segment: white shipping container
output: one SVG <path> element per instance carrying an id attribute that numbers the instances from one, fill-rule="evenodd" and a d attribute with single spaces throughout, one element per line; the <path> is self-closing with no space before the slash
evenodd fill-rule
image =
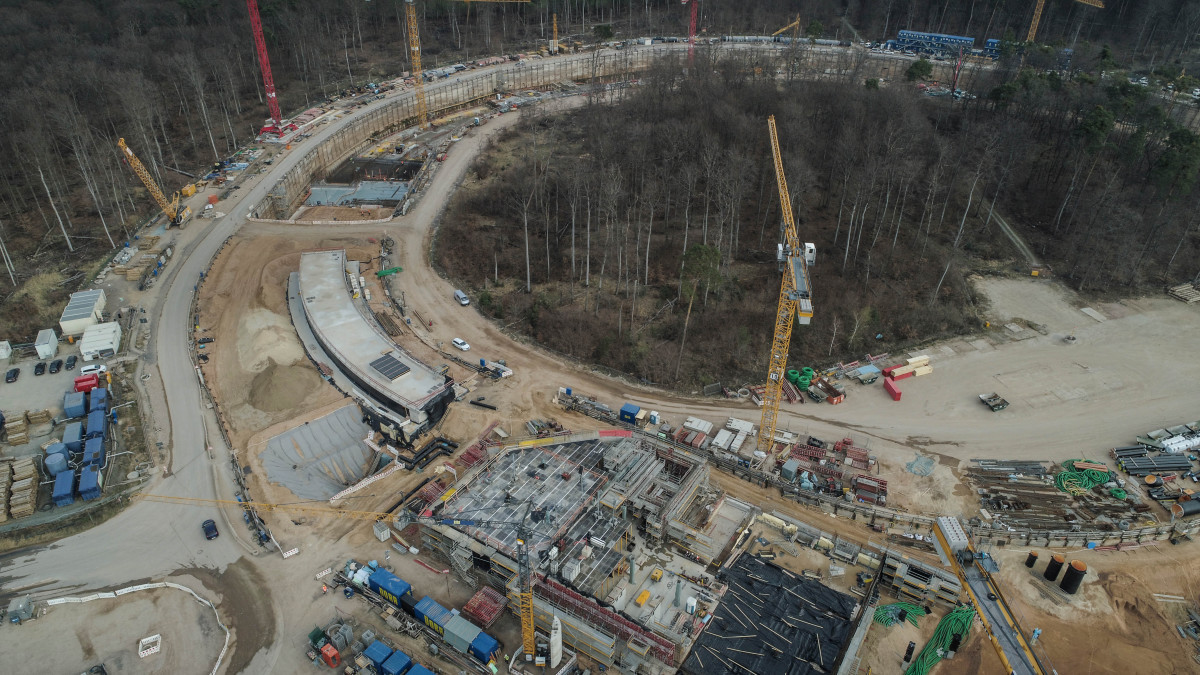
<path id="1" fill-rule="evenodd" d="M 721 429 L 716 435 L 711 444 L 712 446 L 722 450 L 729 450 L 735 434 L 731 431 L 726 429 Z"/>
<path id="2" fill-rule="evenodd" d="M 688 417 L 682 427 L 691 431 L 697 431 L 709 435 L 713 427 L 712 423 L 698 418 Z"/>
<path id="3" fill-rule="evenodd" d="M 742 433 L 753 436 L 754 434 L 754 423 L 736 418 L 730 417 L 726 424 L 726 428 L 735 432 Z"/>

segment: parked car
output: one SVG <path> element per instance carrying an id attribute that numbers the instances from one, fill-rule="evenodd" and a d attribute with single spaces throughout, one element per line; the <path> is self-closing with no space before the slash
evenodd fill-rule
<path id="1" fill-rule="evenodd" d="M 213 343 L 215 339 L 211 337 L 203 337 L 198 340 L 199 345 L 200 344 L 208 344 Z"/>
<path id="2" fill-rule="evenodd" d="M 451 343 L 458 349 L 465 352 L 470 350 L 470 345 L 462 339 L 458 338 L 454 338 Z"/>
<path id="3" fill-rule="evenodd" d="M 47 364 L 43 361 L 36 363 L 34 370 L 34 376 L 40 376 L 45 374 L 47 368 Z"/>
<path id="4" fill-rule="evenodd" d="M 456 290 L 454 293 L 454 297 L 459 304 L 464 306 L 469 305 L 470 302 L 468 296 L 464 292 L 460 290 Z"/>
<path id="5" fill-rule="evenodd" d="M 77 361 L 77 356 L 71 354 L 66 360 L 65 369 L 69 371 L 74 369 L 76 365 Z"/>
<path id="6" fill-rule="evenodd" d="M 20 368 L 13 368 L 8 370 L 6 376 L 6 382 L 11 383 L 16 382 L 19 376 L 20 372 Z"/>
<path id="7" fill-rule="evenodd" d="M 57 373 L 61 371 L 63 366 L 63 359 L 57 359 L 50 363 L 49 369 L 49 373 L 53 374 Z"/>
<path id="8" fill-rule="evenodd" d="M 107 372 L 107 366 L 104 364 L 95 364 L 93 365 L 89 365 L 83 366 L 80 370 L 81 375 L 86 375 L 94 373 L 101 374 Z"/>
<path id="9" fill-rule="evenodd" d="M 202 529 L 207 540 L 212 540 L 218 538 L 219 532 L 213 519 L 207 519 L 202 524 Z"/>

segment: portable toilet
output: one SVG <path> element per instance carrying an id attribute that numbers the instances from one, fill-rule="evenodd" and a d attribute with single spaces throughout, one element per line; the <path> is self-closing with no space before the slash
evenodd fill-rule
<path id="1" fill-rule="evenodd" d="M 105 388 L 96 388 L 91 391 L 89 395 L 89 412 L 93 412 L 98 410 L 102 411 L 106 411 L 108 406 L 108 390 Z"/>
<path id="2" fill-rule="evenodd" d="M 78 418 L 82 417 L 87 413 L 85 397 L 85 394 L 81 392 L 69 392 L 64 395 L 63 405 L 66 418 Z"/>
<path id="3" fill-rule="evenodd" d="M 85 501 L 93 500 L 101 496 L 103 481 L 103 476 L 99 467 L 95 465 L 87 465 L 82 468 L 80 473 L 79 488 L 79 495 Z"/>
<path id="4" fill-rule="evenodd" d="M 71 471 L 63 471 L 55 476 L 54 485 L 52 495 L 53 502 L 56 507 L 71 505 L 74 501 L 73 493 L 74 489 L 74 473 Z"/>
<path id="5" fill-rule="evenodd" d="M 381 671 L 383 663 L 392 655 L 392 650 L 379 640 L 376 640 L 363 651 L 363 655 L 373 664 L 377 672 Z"/>
<path id="6" fill-rule="evenodd" d="M 83 422 L 72 422 L 65 425 L 64 429 L 63 442 L 69 452 L 77 453 L 82 451 L 83 429 Z"/>
<path id="7" fill-rule="evenodd" d="M 403 675 L 408 671 L 412 664 L 412 660 L 408 655 L 401 651 L 397 650 L 383 663 L 379 671 L 383 675 Z"/>
<path id="8" fill-rule="evenodd" d="M 106 433 L 107 421 L 106 416 L 104 411 L 99 410 L 91 412 L 87 415 L 86 438 L 105 437 Z"/>

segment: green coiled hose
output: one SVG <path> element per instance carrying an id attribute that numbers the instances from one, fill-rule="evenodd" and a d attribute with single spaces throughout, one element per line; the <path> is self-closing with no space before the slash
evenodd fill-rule
<path id="1" fill-rule="evenodd" d="M 943 658 L 943 654 L 948 650 L 954 634 L 960 634 L 964 644 L 975 618 L 976 612 L 972 606 L 963 606 L 955 609 L 942 618 L 936 627 L 933 635 L 905 672 L 905 675 L 926 675 Z"/>

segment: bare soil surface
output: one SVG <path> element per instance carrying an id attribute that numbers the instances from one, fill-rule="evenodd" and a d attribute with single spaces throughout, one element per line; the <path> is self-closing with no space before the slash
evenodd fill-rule
<path id="1" fill-rule="evenodd" d="M 67 603 L 47 608 L 44 614 L 19 626 L 6 624 L 0 632 L 0 650 L 14 672 L 69 673 L 83 672 L 102 662 L 109 673 L 192 673 L 209 672 L 221 651 L 225 637 L 212 611 L 185 592 L 168 588 L 135 592 L 112 599 L 100 599 L 81 604 Z M 137 652 L 139 639 L 161 634 L 161 651 L 140 659 Z M 205 596 L 204 588 L 195 587 L 197 592 Z M 15 664 L 27 664 L 23 669 Z"/>

